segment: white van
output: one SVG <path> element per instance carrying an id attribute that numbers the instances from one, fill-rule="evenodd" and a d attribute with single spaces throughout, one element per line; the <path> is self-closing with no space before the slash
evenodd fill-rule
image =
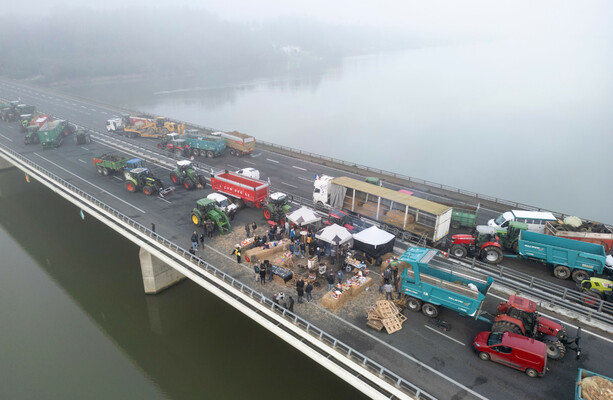
<path id="1" fill-rule="evenodd" d="M 494 219 L 488 220 L 488 226 L 499 228 L 507 228 L 510 221 L 514 221 L 526 223 L 528 227 L 528 230 L 545 234 L 545 226 L 547 222 L 557 221 L 557 218 L 550 212 L 525 211 L 519 210 L 512 210 L 504 213 Z"/>
<path id="2" fill-rule="evenodd" d="M 259 170 L 252 168 L 244 168 L 237 171 L 235 172 L 238 174 L 249 177 L 250 178 L 256 179 L 260 179 L 260 175 Z"/>

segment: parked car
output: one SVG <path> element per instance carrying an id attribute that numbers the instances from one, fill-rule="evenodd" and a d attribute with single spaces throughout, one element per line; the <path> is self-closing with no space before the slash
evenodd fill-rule
<path id="1" fill-rule="evenodd" d="M 482 360 L 486 361 L 490 360 L 523 371 L 530 377 L 535 377 L 542 376 L 546 373 L 547 350 L 545 343 L 523 336 L 509 332 L 481 332 L 473 339 L 473 348 Z"/>
<path id="2" fill-rule="evenodd" d="M 250 178 L 256 179 L 260 179 L 260 174 L 259 170 L 252 168 L 248 167 L 250 168 L 244 168 L 237 171 L 235 172 L 238 174 L 249 177 Z"/>

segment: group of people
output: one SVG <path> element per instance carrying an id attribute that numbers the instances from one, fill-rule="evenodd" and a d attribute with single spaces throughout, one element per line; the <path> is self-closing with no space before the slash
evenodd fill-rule
<path id="1" fill-rule="evenodd" d="M 398 281 L 399 275 L 398 262 L 395 256 L 390 262 L 388 266 L 384 271 L 382 278 L 382 283 L 378 290 L 381 294 L 385 289 L 386 296 L 386 300 L 393 300 L 393 293 L 394 289 L 397 291 L 398 299 L 400 299 L 400 293 Z"/>
<path id="2" fill-rule="evenodd" d="M 265 284 L 268 276 L 268 282 L 271 282 L 273 277 L 273 271 L 272 264 L 270 264 L 269 260 L 265 260 L 259 264 L 255 263 L 254 265 L 255 281 L 260 282 L 262 286 Z"/>
<path id="3" fill-rule="evenodd" d="M 212 238 L 216 230 L 216 226 L 213 220 L 208 219 L 203 221 L 203 231 L 199 236 L 197 232 L 198 231 L 194 231 L 191 237 L 191 242 L 192 246 L 190 250 L 189 249 L 190 253 L 195 254 L 199 248 L 199 243 L 204 249 L 204 242 L 205 238 Z"/>

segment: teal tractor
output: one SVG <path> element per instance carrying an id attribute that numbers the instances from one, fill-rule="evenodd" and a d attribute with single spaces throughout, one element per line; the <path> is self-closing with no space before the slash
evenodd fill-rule
<path id="1" fill-rule="evenodd" d="M 196 188 L 203 189 L 206 185 L 206 179 L 203 175 L 199 174 L 193 169 L 191 161 L 187 160 L 181 160 L 177 162 L 177 168 L 170 173 L 170 178 L 174 185 L 182 185 L 188 190 Z"/>
<path id="2" fill-rule="evenodd" d="M 264 207 L 264 216 L 268 221 L 272 221 L 284 227 L 285 221 L 285 215 L 291 212 L 291 205 L 288 203 L 293 199 L 284 193 L 280 192 L 276 192 L 271 194 L 267 202 Z"/>
<path id="3" fill-rule="evenodd" d="M 174 187 L 164 188 L 160 179 L 153 176 L 150 170 L 146 168 L 137 168 L 127 171 L 125 184 L 128 191 L 133 193 L 141 190 L 145 195 L 149 196 L 158 193 L 162 197 L 174 191 Z"/>
<path id="4" fill-rule="evenodd" d="M 197 201 L 196 205 L 191 214 L 191 221 L 196 226 L 201 226 L 208 220 L 212 220 L 221 234 L 231 233 L 231 227 L 227 215 L 217 206 L 215 201 L 207 198 L 204 198 Z"/>

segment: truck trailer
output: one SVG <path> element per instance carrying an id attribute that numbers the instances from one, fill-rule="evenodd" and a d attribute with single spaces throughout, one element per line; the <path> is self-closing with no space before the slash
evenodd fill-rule
<path id="1" fill-rule="evenodd" d="M 221 156 L 227 148 L 226 140 L 223 138 L 203 134 L 196 130 L 187 130 L 184 135 L 181 136 L 191 148 L 191 154 L 194 156 L 198 156 L 211 158 Z"/>
<path id="2" fill-rule="evenodd" d="M 212 189 L 235 199 L 235 202 L 240 209 L 242 206 L 262 208 L 266 203 L 269 195 L 269 183 L 261 180 L 251 178 L 232 172 L 226 170 L 211 174 L 211 185 Z"/>
<path id="3" fill-rule="evenodd" d="M 613 232 L 602 224 L 583 223 L 582 226 L 572 230 L 567 225 L 563 225 L 547 222 L 545 228 L 545 233 L 555 236 L 567 238 L 580 241 L 598 244 L 603 246 L 607 254 L 610 254 L 613 247 Z"/>
<path id="4" fill-rule="evenodd" d="M 340 209 L 376 221 L 389 232 L 406 239 L 420 240 L 424 239 L 433 244 L 437 243 L 448 234 L 452 216 L 452 207 L 427 200 L 351 178 L 345 177 L 336 178 L 324 175 L 317 178 L 314 183 L 313 200 L 316 207 Z"/>
<path id="5" fill-rule="evenodd" d="M 43 148 L 55 148 L 60 146 L 66 136 L 74 131 L 74 127 L 64 120 L 54 120 L 45 122 L 39 129 L 37 133 L 40 142 Z"/>
<path id="6" fill-rule="evenodd" d="M 231 132 L 212 132 L 212 136 L 218 136 L 224 138 L 230 154 L 234 156 L 241 156 L 253 153 L 255 149 L 255 138 L 249 135 L 241 133 L 237 131 Z"/>

